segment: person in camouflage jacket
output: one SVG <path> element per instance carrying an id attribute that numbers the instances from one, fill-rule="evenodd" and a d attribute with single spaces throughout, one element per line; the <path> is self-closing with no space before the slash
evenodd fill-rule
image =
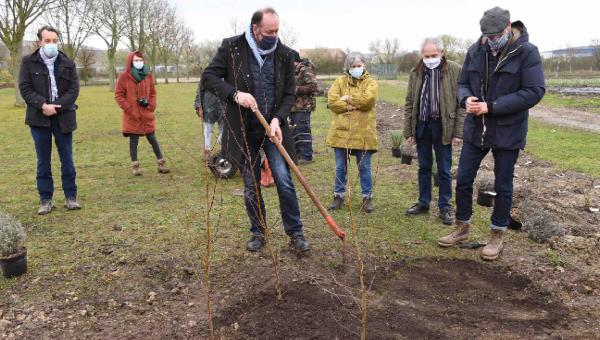
<path id="1" fill-rule="evenodd" d="M 311 162 L 313 157 L 311 128 L 310 125 L 310 113 L 316 109 L 316 101 L 315 96 L 318 89 L 316 78 L 315 66 L 308 58 L 302 59 L 297 51 L 293 51 L 295 60 L 296 72 L 295 70 L 296 84 L 296 99 L 295 104 L 290 115 L 291 122 L 294 129 L 294 141 L 299 164 Z"/>

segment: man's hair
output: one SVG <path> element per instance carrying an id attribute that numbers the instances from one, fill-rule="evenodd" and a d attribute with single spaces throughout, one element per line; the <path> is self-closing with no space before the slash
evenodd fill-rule
<path id="1" fill-rule="evenodd" d="M 60 36 L 60 32 L 52 26 L 47 25 L 40 28 L 37 33 L 38 41 L 41 41 L 42 39 L 42 32 L 45 31 L 53 32 L 57 34 L 57 36 Z"/>
<path id="2" fill-rule="evenodd" d="M 430 44 L 431 44 L 435 45 L 438 51 L 444 51 L 444 46 L 443 42 L 440 38 L 436 37 L 428 37 L 423 40 L 421 46 L 421 51 L 420 49 L 421 53 L 425 47 Z"/>
<path id="3" fill-rule="evenodd" d="M 262 22 L 264 14 L 273 14 L 278 16 L 277 12 L 272 8 L 270 7 L 266 7 L 268 8 L 263 8 L 256 11 L 252 16 L 251 21 L 251 25 L 258 25 Z"/>

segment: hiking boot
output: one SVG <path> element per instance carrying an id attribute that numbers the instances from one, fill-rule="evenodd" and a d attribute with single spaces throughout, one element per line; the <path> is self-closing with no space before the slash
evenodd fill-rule
<path id="1" fill-rule="evenodd" d="M 451 209 L 449 208 L 445 208 L 447 209 L 442 209 L 440 210 L 438 215 L 441 220 L 443 224 L 448 225 L 452 225 L 453 220 L 452 217 Z"/>
<path id="2" fill-rule="evenodd" d="M 429 211 L 429 207 L 424 206 L 419 203 L 417 203 L 414 205 L 405 212 L 406 215 L 413 215 L 424 214 L 428 212 Z"/>
<path id="3" fill-rule="evenodd" d="M 302 235 L 297 235 L 295 236 L 291 236 L 290 239 L 290 247 L 294 249 L 295 251 L 304 252 L 311 250 L 311 248 L 309 242 L 305 240 L 304 236 Z"/>
<path id="4" fill-rule="evenodd" d="M 81 207 L 79 203 L 77 202 L 75 198 L 66 198 L 65 200 L 64 207 L 68 210 L 77 210 L 81 209 Z"/>
<path id="5" fill-rule="evenodd" d="M 466 243 L 468 241 L 468 237 L 470 226 L 468 222 L 456 221 L 456 227 L 453 232 L 445 236 L 438 239 L 438 245 L 441 247 L 450 247 Z"/>
<path id="6" fill-rule="evenodd" d="M 344 197 L 334 196 L 334 199 L 332 203 L 329 207 L 329 210 L 337 210 L 341 208 L 344 202 Z"/>
<path id="7" fill-rule="evenodd" d="M 256 252 L 260 250 L 264 245 L 265 243 L 265 239 L 263 234 L 257 234 L 253 234 L 251 238 L 247 243 L 247 250 L 252 252 Z"/>
<path id="8" fill-rule="evenodd" d="M 159 159 L 157 163 L 158 163 L 158 172 L 162 174 L 165 174 L 170 172 L 170 170 L 166 165 L 166 160 L 164 159 Z"/>
<path id="9" fill-rule="evenodd" d="M 43 199 L 41 200 L 40 201 L 40 205 L 37 212 L 38 215 L 44 215 L 49 214 L 52 210 L 54 206 L 54 205 L 51 199 Z"/>
<path id="10" fill-rule="evenodd" d="M 141 176 L 142 172 L 141 174 L 140 164 L 139 161 L 135 161 L 133 162 L 132 163 L 132 172 L 133 176 Z"/>
<path id="11" fill-rule="evenodd" d="M 503 248 L 503 243 L 502 238 L 505 231 L 491 229 L 491 237 L 486 246 L 482 249 L 481 253 L 481 257 L 485 260 L 491 261 L 497 259 Z"/>
<path id="12" fill-rule="evenodd" d="M 363 200 L 361 207 L 362 211 L 366 213 L 370 213 L 373 212 L 374 208 L 373 209 L 372 198 L 370 197 L 364 197 Z"/>
<path id="13" fill-rule="evenodd" d="M 308 160 L 310 159 L 299 158 L 301 159 L 298 159 L 298 165 L 303 165 L 308 164 L 313 162 L 313 160 L 312 159 Z"/>

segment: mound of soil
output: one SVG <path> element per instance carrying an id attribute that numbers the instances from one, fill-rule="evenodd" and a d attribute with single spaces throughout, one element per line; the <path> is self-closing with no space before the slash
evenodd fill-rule
<path id="1" fill-rule="evenodd" d="M 388 339 L 411 338 L 425 339 L 466 338 L 519 338 L 548 337 L 556 334 L 565 327 L 566 309 L 562 304 L 550 301 L 550 297 L 536 288 L 528 278 L 474 261 L 426 259 L 409 264 L 398 262 L 371 275 L 367 282 L 372 282 L 369 298 L 367 332 L 369 339 Z M 265 290 L 244 297 L 234 305 L 221 311 L 214 323 L 222 337 L 238 339 L 346 339 L 358 337 L 360 324 L 359 318 L 357 283 L 336 284 L 315 281 L 291 282 L 285 289 L 283 301 L 277 302 L 273 290 Z"/>

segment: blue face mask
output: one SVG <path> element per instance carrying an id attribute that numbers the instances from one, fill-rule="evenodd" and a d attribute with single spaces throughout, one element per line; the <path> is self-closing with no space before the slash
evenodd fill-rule
<path id="1" fill-rule="evenodd" d="M 258 43 L 259 47 L 263 50 L 268 50 L 272 48 L 276 43 L 278 41 L 278 37 L 276 36 L 263 36 L 262 40 L 259 42 Z"/>
<path id="2" fill-rule="evenodd" d="M 352 77 L 357 79 L 361 77 L 363 75 L 364 71 L 364 67 L 356 67 L 354 68 L 350 68 L 348 72 Z"/>
<path id="3" fill-rule="evenodd" d="M 52 58 L 53 58 L 58 55 L 58 46 L 57 44 L 49 43 L 45 43 L 43 47 L 44 53 L 47 57 Z"/>
<path id="4" fill-rule="evenodd" d="M 144 66 L 144 61 L 133 61 L 133 67 L 139 70 L 141 70 Z"/>

